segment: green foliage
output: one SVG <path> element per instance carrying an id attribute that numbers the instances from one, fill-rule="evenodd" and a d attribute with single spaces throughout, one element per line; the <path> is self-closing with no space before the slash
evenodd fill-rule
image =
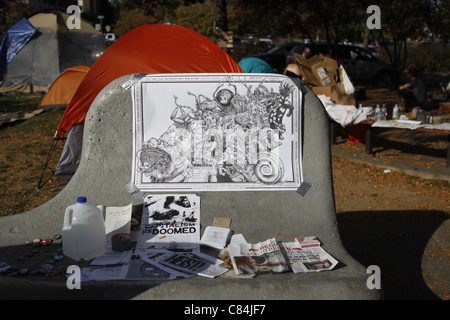
<path id="1" fill-rule="evenodd" d="M 120 36 L 124 35 L 127 32 L 135 28 L 145 24 L 162 23 L 166 22 L 166 18 L 171 16 L 176 8 L 182 3 L 188 1 L 178 0 L 111 0 L 111 7 L 115 14 L 115 23 L 112 23 L 112 31 Z"/>
<path id="2" fill-rule="evenodd" d="M 148 24 L 161 23 L 163 19 L 162 14 L 157 14 L 150 16 L 145 15 L 143 10 L 139 9 L 133 9 L 122 12 L 120 18 L 117 22 L 115 26 L 114 31 L 119 37 L 130 31 L 140 26 Z"/>
<path id="3" fill-rule="evenodd" d="M 435 35 L 439 37 L 442 41 L 446 42 L 450 41 L 450 18 L 449 20 L 450 12 L 450 1 L 434 0 L 428 0 L 424 3 L 428 6 L 428 11 L 427 24 L 430 32 Z"/>
<path id="4" fill-rule="evenodd" d="M 217 17 L 217 9 L 215 3 L 210 0 L 205 0 L 204 3 L 196 3 L 188 5 L 181 5 L 176 9 L 172 18 L 171 22 L 177 25 L 183 26 L 193 30 L 205 36 L 212 36 L 213 32 L 213 24 Z"/>
<path id="5" fill-rule="evenodd" d="M 416 48 L 411 48 L 408 52 L 408 57 L 406 63 L 406 68 L 414 68 L 422 72 L 450 72 L 450 47 L 443 45 L 424 45 Z"/>
<path id="6" fill-rule="evenodd" d="M 0 37 L 2 38 L 9 29 L 19 21 L 23 18 L 27 17 L 31 13 L 34 8 L 33 5 L 26 4 L 22 1 L 0 0 Z"/>
<path id="7" fill-rule="evenodd" d="M 123 12 L 131 10 L 136 10 L 141 11 L 144 15 L 148 16 L 152 16 L 157 15 L 161 12 L 165 13 L 171 13 L 180 4 L 180 0 L 115 0 L 111 2 L 113 6 Z"/>

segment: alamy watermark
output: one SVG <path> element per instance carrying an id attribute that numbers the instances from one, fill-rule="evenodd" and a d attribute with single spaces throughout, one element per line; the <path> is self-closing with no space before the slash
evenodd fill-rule
<path id="1" fill-rule="evenodd" d="M 381 271 L 379 266 L 375 265 L 370 265 L 367 269 L 366 273 L 371 274 L 368 278 L 366 282 L 367 288 L 370 289 L 381 289 Z"/>
<path id="2" fill-rule="evenodd" d="M 378 5 L 371 5 L 367 8 L 366 13 L 371 14 L 366 21 L 366 25 L 368 29 L 381 29 L 381 11 Z M 70 5 L 65 12 L 72 15 L 67 19 L 66 24 L 68 29 L 81 29 L 81 10 L 79 6 L 75 5 Z"/>
<path id="3" fill-rule="evenodd" d="M 65 273 L 70 274 L 67 278 L 66 284 L 67 288 L 71 290 L 74 289 L 81 289 L 81 271 L 79 266 L 74 265 L 70 265 L 67 269 Z"/>
<path id="4" fill-rule="evenodd" d="M 381 11 L 378 5 L 371 5 L 367 8 L 366 13 L 371 14 L 368 18 L 366 22 L 366 25 L 368 29 L 381 29 Z"/>
<path id="5" fill-rule="evenodd" d="M 72 15 L 67 18 L 66 24 L 67 28 L 71 30 L 74 29 L 81 29 L 81 10 L 79 6 L 75 5 L 72 5 L 67 8 L 66 13 Z"/>
<path id="6" fill-rule="evenodd" d="M 81 272 L 80 267 L 75 265 L 70 265 L 67 269 L 66 273 L 70 275 L 67 278 L 66 284 L 67 288 L 71 290 L 76 289 L 81 289 Z M 367 274 L 371 274 L 368 278 L 366 282 L 367 288 L 371 290 L 376 289 L 381 289 L 381 271 L 379 266 L 375 265 L 370 265 L 367 269 Z"/>

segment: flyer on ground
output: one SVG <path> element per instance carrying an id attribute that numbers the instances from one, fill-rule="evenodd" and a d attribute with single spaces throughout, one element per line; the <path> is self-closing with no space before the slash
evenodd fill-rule
<path id="1" fill-rule="evenodd" d="M 140 229 L 138 238 L 136 248 L 141 249 L 180 249 L 191 250 L 199 248 L 200 236 L 200 197 L 192 194 L 178 195 L 148 195 L 143 205 L 143 211 Z"/>
<path id="2" fill-rule="evenodd" d="M 288 77 L 276 74 L 157 74 L 145 76 L 132 87 L 134 111 L 133 136 L 133 160 L 132 181 L 142 192 L 169 191 L 207 191 L 278 190 L 296 190 L 302 182 L 302 158 L 301 137 L 302 93 L 297 85 Z"/>

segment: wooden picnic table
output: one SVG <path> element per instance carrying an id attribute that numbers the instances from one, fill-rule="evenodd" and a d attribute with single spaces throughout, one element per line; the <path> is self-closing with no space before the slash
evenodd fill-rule
<path id="1" fill-rule="evenodd" d="M 395 129 L 401 129 L 403 128 L 387 127 L 375 127 L 371 126 L 376 122 L 373 120 L 367 120 L 357 123 L 360 124 L 365 125 L 365 154 L 373 154 L 373 146 L 374 130 Z M 426 128 L 420 127 L 411 131 L 416 132 L 428 132 L 438 134 L 447 135 L 447 149 L 446 168 L 450 169 L 450 130 L 442 130 Z M 337 129 L 338 123 L 332 119 L 330 119 L 330 127 L 331 143 L 336 145 L 337 139 Z M 409 128 L 405 130 L 410 130 Z"/>

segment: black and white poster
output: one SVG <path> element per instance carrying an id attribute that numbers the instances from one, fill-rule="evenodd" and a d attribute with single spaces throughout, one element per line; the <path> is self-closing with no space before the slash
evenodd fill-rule
<path id="1" fill-rule="evenodd" d="M 146 76 L 133 86 L 134 121 L 133 126 L 133 160 L 132 181 L 142 192 L 169 191 L 195 191 L 296 190 L 302 182 L 301 116 L 302 112 L 302 93 L 289 77 L 275 74 L 158 74 Z"/>
<path id="2" fill-rule="evenodd" d="M 178 195 L 148 195 L 143 205 L 143 213 L 136 248 L 141 249 L 198 249 L 200 238 L 200 197 L 192 194 L 186 195 L 176 194 Z"/>

